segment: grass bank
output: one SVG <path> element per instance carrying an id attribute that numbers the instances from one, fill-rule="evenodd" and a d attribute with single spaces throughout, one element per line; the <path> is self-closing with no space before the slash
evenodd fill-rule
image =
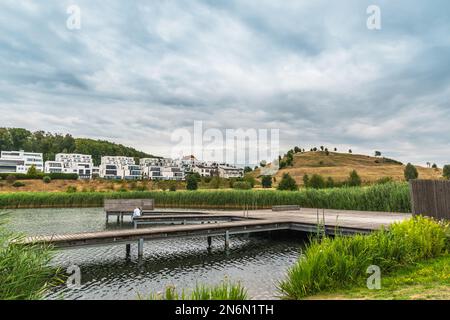
<path id="1" fill-rule="evenodd" d="M 386 276 L 381 276 L 381 288 L 378 290 L 370 290 L 365 286 L 357 286 L 337 292 L 328 293 L 324 293 L 307 298 L 310 299 L 325 299 L 344 300 L 352 299 L 407 300 L 413 299 L 440 300 L 450 300 L 450 254 L 445 255 L 437 258 L 421 261 L 412 265 L 404 267 Z"/>
<path id="2" fill-rule="evenodd" d="M 359 235 L 348 237 L 325 238 L 318 240 L 313 240 L 306 248 L 304 254 L 288 272 L 287 278 L 280 283 L 280 290 L 288 299 L 300 299 L 323 292 L 332 291 L 337 291 L 355 286 L 363 286 L 368 278 L 367 270 L 369 266 L 374 265 L 380 267 L 382 277 L 402 267 L 411 265 L 422 260 L 441 256 L 448 251 L 448 226 L 423 217 L 416 217 L 409 220 L 391 225 L 389 230 L 381 230 L 368 235 Z"/>
<path id="3" fill-rule="evenodd" d="M 305 207 L 311 207 L 337 209 L 400 212 L 410 212 L 410 199 L 408 185 L 403 183 L 391 183 L 365 187 L 325 189 L 321 190 L 305 189 L 298 191 L 288 191 L 266 190 L 255 191 L 249 190 L 185 191 L 178 191 L 174 192 L 166 191 L 100 192 L 76 192 L 72 193 L 58 192 L 30 192 L 0 193 L 0 208 L 33 208 L 56 207 L 102 207 L 104 198 L 154 198 L 158 207 L 189 208 L 196 208 L 213 209 L 217 208 L 230 209 L 242 209 L 245 204 L 254 205 L 258 208 L 270 208 L 274 205 L 295 204 Z"/>

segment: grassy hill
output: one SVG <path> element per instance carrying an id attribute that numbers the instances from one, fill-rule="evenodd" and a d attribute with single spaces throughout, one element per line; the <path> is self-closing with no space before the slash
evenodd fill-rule
<path id="1" fill-rule="evenodd" d="M 404 165 L 397 161 L 386 158 L 355 154 L 330 152 L 316 151 L 318 152 L 306 152 L 294 154 L 293 162 L 292 166 L 289 166 L 278 171 L 275 176 L 277 182 L 280 181 L 283 174 L 288 173 L 293 177 L 299 185 L 303 185 L 303 177 L 305 173 L 310 176 L 314 174 L 319 174 L 326 178 L 330 177 L 339 182 L 345 181 L 352 170 L 356 170 L 365 183 L 372 183 L 384 177 L 390 177 L 397 181 L 404 181 Z M 442 177 L 442 170 L 416 166 L 419 173 L 419 178 L 428 179 L 438 179 Z M 257 176 L 260 176 L 260 168 L 253 173 Z"/>

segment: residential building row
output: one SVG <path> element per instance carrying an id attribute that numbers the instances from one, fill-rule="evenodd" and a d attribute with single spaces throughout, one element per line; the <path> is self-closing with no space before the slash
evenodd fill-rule
<path id="1" fill-rule="evenodd" d="M 198 160 L 193 156 L 187 156 L 180 159 L 160 158 L 142 158 L 137 165 L 133 157 L 115 156 L 105 156 L 101 158 L 101 163 L 99 167 L 94 166 L 92 155 L 60 153 L 55 155 L 55 160 L 43 162 L 43 154 L 20 151 L 2 151 L 0 155 L 0 173 L 27 173 L 30 167 L 34 165 L 37 171 L 48 173 L 74 173 L 78 175 L 80 179 L 90 179 L 94 177 L 98 177 L 106 179 L 116 179 L 135 180 L 139 179 L 162 180 L 185 180 L 186 174 L 192 172 L 197 173 L 203 177 L 207 177 L 218 176 L 224 178 L 238 178 L 243 177 L 244 173 L 243 169 L 225 163 L 207 162 Z"/>

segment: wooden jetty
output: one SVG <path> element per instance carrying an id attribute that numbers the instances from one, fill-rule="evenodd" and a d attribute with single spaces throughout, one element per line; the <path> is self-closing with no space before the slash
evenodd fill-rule
<path id="1" fill-rule="evenodd" d="M 412 214 L 334 210 L 323 210 L 302 208 L 301 210 L 284 211 L 260 210 L 255 210 L 247 212 L 237 211 L 207 211 L 200 213 L 184 212 L 184 214 L 164 214 L 164 213 L 139 217 L 136 221 L 135 228 L 131 229 L 81 233 L 75 234 L 63 234 L 28 237 L 22 243 L 26 244 L 37 243 L 43 243 L 52 245 L 57 248 L 73 248 L 78 247 L 126 244 L 126 254 L 130 254 L 130 247 L 131 243 L 137 243 L 139 256 L 143 255 L 144 241 L 172 238 L 187 237 L 207 237 L 208 246 L 211 246 L 211 237 L 225 237 L 225 248 L 229 248 L 230 235 L 256 233 L 280 230 L 290 230 L 306 232 L 316 232 L 320 225 L 324 233 L 331 234 L 339 233 L 344 234 L 367 233 L 395 222 L 409 218 Z M 180 225 L 137 228 L 140 224 L 181 223 Z"/>

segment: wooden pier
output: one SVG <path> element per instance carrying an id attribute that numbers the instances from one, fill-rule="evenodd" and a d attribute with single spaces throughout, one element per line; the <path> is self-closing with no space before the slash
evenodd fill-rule
<path id="1" fill-rule="evenodd" d="M 237 211 L 223 211 L 187 212 L 161 212 L 137 218 L 134 222 L 135 228 L 131 229 L 70 234 L 64 234 L 28 237 L 22 243 L 28 244 L 33 243 L 43 243 L 50 244 L 57 248 L 71 248 L 80 247 L 125 244 L 127 255 L 130 251 L 131 243 L 137 243 L 139 256 L 143 255 L 144 241 L 172 238 L 187 237 L 206 237 L 209 247 L 211 243 L 211 237 L 224 237 L 225 249 L 230 245 L 230 235 L 256 233 L 281 230 L 290 230 L 306 232 L 316 232 L 319 226 L 323 231 L 331 235 L 336 233 L 345 234 L 368 233 L 397 221 L 409 218 L 411 214 L 333 210 L 303 209 L 299 210 L 286 211 L 256 210 L 247 212 Z M 164 226 L 137 228 L 142 224 L 175 224 L 170 226 Z"/>

